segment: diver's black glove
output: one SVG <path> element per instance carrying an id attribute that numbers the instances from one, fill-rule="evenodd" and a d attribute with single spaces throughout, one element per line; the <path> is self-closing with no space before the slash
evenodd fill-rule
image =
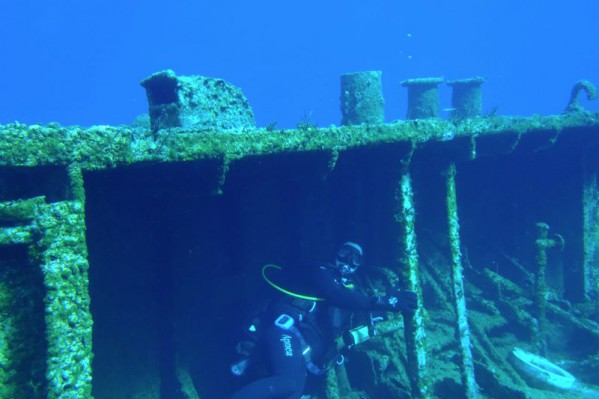
<path id="1" fill-rule="evenodd" d="M 236 350 L 237 354 L 238 354 L 245 357 L 250 357 L 254 350 L 256 345 L 255 342 L 254 342 L 246 340 L 245 341 L 241 341 L 237 343 Z"/>
<path id="2" fill-rule="evenodd" d="M 418 306 L 417 295 L 414 291 L 404 291 L 397 289 L 393 289 L 388 295 L 376 297 L 375 307 L 382 310 L 394 312 L 403 312 L 410 315 L 414 313 Z"/>

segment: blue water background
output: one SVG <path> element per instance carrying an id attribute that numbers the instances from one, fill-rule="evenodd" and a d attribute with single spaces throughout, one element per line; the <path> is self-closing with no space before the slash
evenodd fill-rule
<path id="1" fill-rule="evenodd" d="M 599 23 L 599 1 L 591 0 L 418 1 L 356 0 L 253 1 L 129 0 L 80 1 L 66 0 L 45 1 L 40 0 L 3 1 L 0 27 L 0 123 L 46 123 L 54 121 L 67 125 L 126 124 L 148 109 L 144 91 L 137 83 L 154 72 L 170 67 L 180 74 L 197 74 L 222 78 L 242 88 L 253 107 L 260 127 L 276 121 L 278 127 L 293 127 L 304 117 L 321 126 L 339 123 L 339 75 L 346 72 L 382 69 L 388 121 L 405 117 L 407 95 L 398 82 L 408 78 L 438 76 L 453 79 L 481 75 L 489 79 L 484 88 L 484 108 L 487 113 L 496 107 L 500 115 L 558 114 L 563 110 L 573 83 L 584 78 L 599 84 Z M 442 87 L 443 107 L 450 107 L 450 88 Z M 599 102 L 585 104 L 590 110 L 599 110 Z"/>

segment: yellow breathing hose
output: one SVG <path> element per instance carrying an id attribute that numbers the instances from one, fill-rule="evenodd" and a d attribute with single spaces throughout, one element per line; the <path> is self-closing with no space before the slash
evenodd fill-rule
<path id="1" fill-rule="evenodd" d="M 263 266 L 261 272 L 263 279 L 270 285 L 277 290 L 283 293 L 294 297 L 311 301 L 323 301 L 326 299 L 322 298 L 309 296 L 296 293 L 287 290 L 281 287 L 270 280 L 266 275 L 266 270 L 273 268 L 278 270 L 282 270 L 282 267 L 272 264 L 268 264 Z"/>

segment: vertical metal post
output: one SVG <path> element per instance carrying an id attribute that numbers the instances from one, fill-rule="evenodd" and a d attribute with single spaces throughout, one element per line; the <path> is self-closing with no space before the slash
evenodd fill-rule
<path id="1" fill-rule="evenodd" d="M 68 187 L 68 199 L 74 201 L 80 202 L 82 206 L 84 206 L 86 197 L 85 192 L 83 175 L 82 170 L 80 165 L 76 164 L 70 164 L 67 168 L 67 172 L 69 180 Z"/>
<path id="2" fill-rule="evenodd" d="M 60 202 L 39 206 L 34 223 L 40 235 L 33 251 L 42 270 L 46 290 L 45 305 L 46 333 L 48 349 L 46 375 L 49 399 L 72 397 L 92 398 L 92 321 L 90 306 L 87 249 L 85 233 L 86 229 L 85 216 L 85 193 L 82 171 L 79 165 L 72 164 L 67 167 L 68 181 L 68 196 L 71 201 Z"/>
<path id="3" fill-rule="evenodd" d="M 547 239 L 549 227 L 546 223 L 537 223 L 537 238 L 535 242 L 537 251 L 536 254 L 535 291 L 534 301 L 535 303 L 535 310 L 537 321 L 535 343 L 538 353 L 544 355 L 546 351 L 546 343 L 544 335 L 546 324 L 546 296 L 547 292 L 546 281 L 547 255 L 544 243 Z"/>
<path id="4" fill-rule="evenodd" d="M 405 337 L 407 348 L 410 378 L 414 397 L 419 398 L 428 398 L 432 397 L 428 375 L 427 353 L 424 309 L 422 305 L 422 291 L 419 278 L 419 268 L 415 227 L 415 214 L 411 176 L 406 172 L 401 175 L 396 196 L 398 205 L 395 220 L 399 222 L 403 230 L 400 247 L 402 249 L 398 258 L 406 267 L 401 273 L 408 289 L 416 292 L 418 296 L 419 307 L 412 318 L 404 318 L 405 332 Z"/>
<path id="5" fill-rule="evenodd" d="M 92 319 L 90 311 L 90 305 L 87 252 L 85 233 L 84 208 L 78 200 L 71 202 L 60 202 L 41 206 L 34 222 L 41 236 L 36 243 L 37 258 L 42 270 L 46 292 L 45 302 L 46 312 L 46 335 L 48 343 L 47 366 L 46 375 L 48 387 L 48 399 L 54 399 L 71 397 L 91 398 L 92 356 Z"/>
<path id="6" fill-rule="evenodd" d="M 449 241 L 451 253 L 452 267 L 451 273 L 452 279 L 452 285 L 457 318 L 457 332 L 460 346 L 462 365 L 462 378 L 466 393 L 467 399 L 474 399 L 479 397 L 478 393 L 478 389 L 475 378 L 474 365 L 471 348 L 470 330 L 468 321 L 464 285 L 463 268 L 461 260 L 462 256 L 460 248 L 459 222 L 455 179 L 456 171 L 455 164 L 452 162 L 447 171 L 447 203 L 449 235 Z"/>
<path id="7" fill-rule="evenodd" d="M 584 283 L 584 294 L 586 299 L 594 302 L 596 310 L 599 310 L 599 182 L 599 177 L 598 173 L 594 172 L 585 171 L 583 194 L 583 235 L 584 257 L 583 263 Z"/>
<path id="8" fill-rule="evenodd" d="M 538 351 L 541 355 L 545 355 L 546 349 L 545 330 L 546 332 L 546 315 L 547 301 L 546 299 L 548 290 L 546 277 L 548 260 L 547 257 L 547 250 L 554 247 L 564 248 L 564 240 L 560 235 L 554 234 L 554 238 L 549 238 L 549 227 L 546 223 L 540 222 L 536 224 L 537 230 L 537 237 L 535 242 L 536 250 L 535 295 L 534 299 L 537 321 L 535 343 Z"/>

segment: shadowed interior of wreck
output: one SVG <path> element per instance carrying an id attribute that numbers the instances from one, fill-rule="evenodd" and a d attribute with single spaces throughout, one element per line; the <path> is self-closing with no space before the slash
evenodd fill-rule
<path id="1" fill-rule="evenodd" d="M 393 265 L 399 247 L 397 225 L 393 222 L 401 154 L 406 150 L 399 144 L 347 151 L 343 153 L 331 171 L 328 155 L 318 152 L 249 158 L 231 164 L 221 195 L 214 194 L 219 164 L 213 161 L 173 164 L 151 164 L 85 173 L 87 236 L 89 252 L 91 308 L 94 321 L 94 394 L 97 399 L 153 397 L 159 391 L 163 397 L 175 398 L 179 389 L 177 370 L 185 369 L 201 397 L 219 398 L 238 384 L 227 374 L 243 319 L 268 296 L 268 287 L 260 278 L 260 268 L 269 262 L 292 268 L 312 259 L 329 259 L 332 247 L 348 239 L 362 243 L 367 252 L 367 265 Z M 509 261 L 517 258 L 532 274 L 535 254 L 535 223 L 543 221 L 567 241 L 563 252 L 551 252 L 547 279 L 562 289 L 565 299 L 581 301 L 581 163 L 566 150 L 555 147 L 532 154 L 525 151 L 498 158 L 487 158 L 458 164 L 458 196 L 466 279 L 475 279 L 486 268 L 532 290 L 524 272 Z M 444 274 L 449 270 L 444 178 L 442 171 L 447 160 L 424 153 L 412 159 L 419 252 L 422 262 Z M 368 366 L 357 353 L 354 362 L 348 362 L 348 374 L 353 388 L 388 394 L 359 370 Z M 424 283 L 424 300 L 433 320 L 438 300 Z M 529 341 L 528 332 L 508 327 L 496 331 Z M 573 351 L 571 345 L 553 343 L 556 351 Z M 451 385 L 445 380 L 436 387 L 448 391 Z"/>
<path id="2" fill-rule="evenodd" d="M 309 259 L 329 259 L 331 248 L 341 240 L 352 239 L 365 243 L 370 250 L 369 261 L 381 264 L 388 258 L 394 235 L 384 233 L 391 228 L 389 211 L 394 189 L 379 182 L 385 180 L 382 167 L 371 160 L 372 151 L 356 151 L 338 164 L 334 172 L 327 173 L 325 154 L 293 155 L 256 158 L 233 164 L 221 195 L 213 195 L 210 189 L 217 165 L 210 162 L 172 165 L 153 165 L 86 174 L 88 242 L 90 254 L 90 288 L 94 321 L 96 398 L 111 397 L 111 389 L 130 389 L 135 392 L 160 372 L 158 365 L 170 364 L 173 373 L 175 360 L 185 365 L 195 377 L 200 391 L 217 392 L 227 379 L 228 367 L 243 319 L 265 299 L 266 286 L 260 276 L 260 268 L 267 263 L 294 266 Z M 137 388 L 131 376 L 136 367 L 147 368 Z M 122 385 L 112 379 L 122 379 Z"/>

